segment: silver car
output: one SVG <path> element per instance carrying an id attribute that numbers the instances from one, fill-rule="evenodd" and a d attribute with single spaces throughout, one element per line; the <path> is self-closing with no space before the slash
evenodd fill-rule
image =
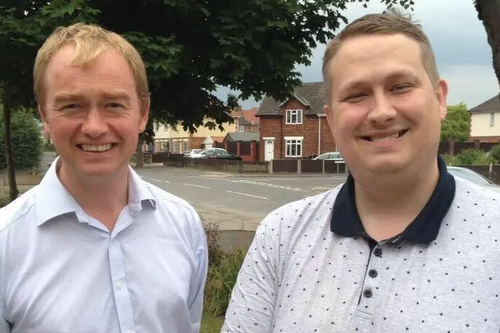
<path id="1" fill-rule="evenodd" d="M 472 182 L 484 188 L 495 192 L 500 193 L 500 187 L 485 177 L 478 173 L 468 168 L 452 166 L 447 167 L 449 173 L 456 177 Z"/>

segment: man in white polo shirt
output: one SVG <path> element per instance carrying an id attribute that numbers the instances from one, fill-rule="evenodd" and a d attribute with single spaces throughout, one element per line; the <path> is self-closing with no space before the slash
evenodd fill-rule
<path id="1" fill-rule="evenodd" d="M 268 215 L 260 225 L 239 274 L 221 332 L 308 332 L 340 333 L 353 332 L 500 332 L 500 223 L 499 196 L 450 175 L 442 158 L 437 156 L 441 122 L 446 115 L 447 83 L 439 77 L 430 43 L 421 29 L 405 18 L 387 14 L 366 15 L 351 23 L 327 46 L 323 66 L 327 102 L 324 108 L 336 142 L 350 170 L 348 178 L 344 184 L 325 193 L 283 206 Z"/>
<path id="2" fill-rule="evenodd" d="M 121 36 L 93 25 L 77 24 L 57 29 L 46 41 L 36 56 L 34 72 L 34 88 L 44 126 L 60 156 L 52 165 L 40 184 L 0 211 L 0 333 L 34 332 L 39 333 L 127 333 L 198 333 L 200 325 L 208 259 L 205 235 L 198 216 L 188 203 L 142 180 L 129 166 L 129 161 L 137 146 L 139 133 L 143 132 L 148 119 L 150 100 L 145 66 L 137 50 Z"/>

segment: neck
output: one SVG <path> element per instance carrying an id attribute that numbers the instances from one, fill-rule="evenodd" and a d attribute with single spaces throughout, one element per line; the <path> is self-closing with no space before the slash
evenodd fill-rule
<path id="1" fill-rule="evenodd" d="M 57 171 L 58 176 L 61 182 L 66 189 L 75 199 L 87 214 L 98 220 L 102 223 L 110 230 L 112 230 L 121 211 L 128 204 L 128 168 L 118 171 L 112 175 L 89 177 L 78 173 L 71 169 L 61 161 L 61 165 L 58 166 Z"/>
<path id="2" fill-rule="evenodd" d="M 434 159 L 431 168 L 421 168 L 422 172 L 416 172 L 412 170 L 403 174 L 383 176 L 379 175 L 371 175 L 368 177 L 357 177 L 355 183 L 355 196 L 357 209 L 366 232 L 377 241 L 390 238 L 402 232 L 418 215 L 430 198 L 435 188 L 439 178 L 439 170 L 436 162 Z"/>

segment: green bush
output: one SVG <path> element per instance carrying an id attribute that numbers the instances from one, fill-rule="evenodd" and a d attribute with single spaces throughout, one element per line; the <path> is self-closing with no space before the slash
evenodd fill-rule
<path id="1" fill-rule="evenodd" d="M 444 159 L 446 163 L 446 165 L 451 166 L 449 165 L 457 164 L 456 161 L 456 157 L 454 155 L 450 154 L 443 154 L 442 156 Z"/>
<path id="2" fill-rule="evenodd" d="M 494 159 L 485 152 L 481 150 L 471 149 L 467 149 L 462 151 L 462 153 L 455 156 L 455 160 L 454 164 L 465 165 L 488 165 L 495 162 Z"/>
<path id="3" fill-rule="evenodd" d="M 214 223 L 210 224 L 204 223 L 204 227 L 207 238 L 207 242 L 209 255 L 209 264 L 207 280 L 205 288 L 204 301 L 204 313 L 210 317 L 218 317 L 224 315 L 228 306 L 233 288 L 236 283 L 237 276 L 247 252 L 241 249 L 236 249 L 231 252 L 223 252 L 220 248 L 217 235 L 218 231 L 218 225 Z"/>
<path id="4" fill-rule="evenodd" d="M 496 163 L 500 163 L 500 144 L 496 144 L 490 151 L 490 156 L 495 162 Z"/>
<path id="5" fill-rule="evenodd" d="M 10 199 L 8 195 L 0 195 L 0 208 L 4 207 L 5 206 L 9 203 L 10 203 Z"/>
<path id="6" fill-rule="evenodd" d="M 33 111 L 22 108 L 12 112 L 11 130 L 12 142 L 12 148 L 14 163 L 14 167 L 17 169 L 32 169 L 38 167 L 41 159 L 42 149 L 42 140 L 40 130 L 34 116 Z M 6 168 L 5 149 L 4 132 L 5 130 L 4 125 L 3 116 L 0 112 L 0 169 Z"/>

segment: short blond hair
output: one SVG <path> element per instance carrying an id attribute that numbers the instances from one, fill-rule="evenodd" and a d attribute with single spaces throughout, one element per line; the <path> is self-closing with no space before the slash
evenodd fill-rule
<path id="1" fill-rule="evenodd" d="M 81 23 L 77 23 L 67 27 L 58 27 L 46 40 L 42 46 L 38 51 L 35 61 L 33 73 L 34 79 L 34 92 L 36 100 L 40 104 L 44 104 L 44 85 L 43 80 L 48 64 L 55 53 L 68 44 L 74 43 L 76 47 L 76 55 L 72 63 L 73 65 L 82 66 L 92 63 L 96 59 L 105 51 L 111 50 L 123 56 L 130 66 L 134 76 L 138 95 L 141 103 L 141 107 L 145 106 L 149 98 L 149 90 L 146 71 L 144 63 L 139 53 L 129 42 L 119 35 L 95 25 Z"/>
<path id="2" fill-rule="evenodd" d="M 322 70 L 326 93 L 327 104 L 330 106 L 331 102 L 332 76 L 329 67 L 332 60 L 336 55 L 345 41 L 349 38 L 366 35 L 387 35 L 402 34 L 418 42 L 420 46 L 422 62 L 433 85 L 437 85 L 439 78 L 435 57 L 429 40 L 419 24 L 414 23 L 409 19 L 403 16 L 395 14 L 368 14 L 352 22 L 348 25 L 332 40 L 328 44 L 324 54 Z"/>

